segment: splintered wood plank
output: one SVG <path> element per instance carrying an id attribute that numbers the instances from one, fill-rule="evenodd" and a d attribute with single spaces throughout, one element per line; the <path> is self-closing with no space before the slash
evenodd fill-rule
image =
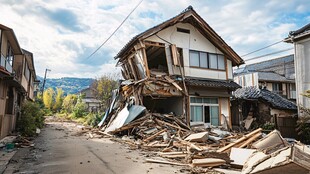
<path id="1" fill-rule="evenodd" d="M 226 163 L 226 161 L 222 159 L 212 158 L 205 158 L 203 159 L 194 159 L 192 160 L 192 164 L 193 166 L 206 167 L 211 167 L 218 166 L 222 165 Z"/>
<path id="2" fill-rule="evenodd" d="M 160 131 L 149 137 L 142 141 L 147 142 L 152 140 L 162 133 L 168 130 L 164 129 Z"/>
<path id="3" fill-rule="evenodd" d="M 168 164 L 173 165 L 184 166 L 188 166 L 188 164 L 185 164 L 173 162 L 161 160 L 151 159 L 146 159 L 146 162 L 155 163 Z"/>
<path id="4" fill-rule="evenodd" d="M 238 144 L 246 140 L 252 136 L 256 134 L 257 134 L 257 133 L 262 131 L 262 128 L 259 128 L 242 137 L 235 142 L 231 143 L 228 145 L 221 148 L 216 151 L 219 152 L 224 152 L 232 147 L 233 147 Z"/>

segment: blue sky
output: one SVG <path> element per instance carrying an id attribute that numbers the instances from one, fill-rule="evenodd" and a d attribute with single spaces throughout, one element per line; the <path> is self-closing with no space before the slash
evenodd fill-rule
<path id="1" fill-rule="evenodd" d="M 100 75 L 116 71 L 114 57 L 117 53 L 131 38 L 147 29 L 164 21 L 178 14 L 191 4 L 200 15 L 240 56 L 281 40 L 287 36 L 290 31 L 300 28 L 310 22 L 310 4 L 308 0 L 283 1 L 279 0 L 219 0 L 215 1 L 207 0 L 181 0 L 177 1 L 171 0 L 144 0 L 141 4 L 120 29 L 95 55 L 88 59 L 89 55 L 101 45 L 110 35 L 140 0 L 113 0 L 77 0 L 73 1 L 63 0 L 0 0 L 0 23 L 13 29 L 22 48 L 33 52 L 37 74 L 43 76 L 45 68 L 52 69 L 48 77 L 99 77 Z M 281 43 L 259 52 L 243 57 L 245 60 L 262 55 L 293 47 L 291 44 Z M 292 50 L 277 54 L 254 60 L 259 61 L 294 53 Z M 254 63 L 249 61 L 246 63 Z"/>

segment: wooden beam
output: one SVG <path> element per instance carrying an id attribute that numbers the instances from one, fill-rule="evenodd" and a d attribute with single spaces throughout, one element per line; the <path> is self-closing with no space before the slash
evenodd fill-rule
<path id="1" fill-rule="evenodd" d="M 262 131 L 262 128 L 259 128 L 255 130 L 246 135 L 239 139 L 235 142 L 231 143 L 228 145 L 221 148 L 216 151 L 219 152 L 224 152 L 231 148 L 232 147 L 233 147 L 238 144 L 246 140 L 252 136 L 256 134 L 257 134 L 257 133 Z"/>

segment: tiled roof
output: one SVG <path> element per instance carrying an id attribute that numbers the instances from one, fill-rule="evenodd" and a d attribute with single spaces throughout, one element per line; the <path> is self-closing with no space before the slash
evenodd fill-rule
<path id="1" fill-rule="evenodd" d="M 296 42 L 303 39 L 308 38 L 310 37 L 310 23 L 306 25 L 299 29 L 294 31 L 290 31 L 288 37 L 284 39 L 284 43 L 285 42 L 291 43 Z"/>
<path id="2" fill-rule="evenodd" d="M 238 84 L 232 81 L 220 81 L 216 80 L 200 79 L 185 79 L 186 84 L 192 86 L 200 86 L 204 87 L 221 88 L 227 88 L 233 90 L 240 88 L 242 87 L 238 85 Z"/>
<path id="3" fill-rule="evenodd" d="M 296 36 L 302 34 L 306 32 L 310 32 L 310 23 L 306 25 L 299 29 L 295 31 L 291 31 L 289 34 L 289 35 L 294 36 Z"/>
<path id="4" fill-rule="evenodd" d="M 295 81 L 294 80 L 290 80 L 285 77 L 273 72 L 258 72 L 258 79 L 261 81 L 275 81 L 288 82 L 295 83 Z"/>
<path id="5" fill-rule="evenodd" d="M 209 37 L 208 40 L 217 47 L 225 54 L 229 56 L 232 61 L 233 65 L 239 65 L 244 64 L 244 60 L 221 38 L 203 19 L 193 8 L 194 7 L 190 6 L 186 8 L 186 9 L 176 16 L 165 21 L 160 24 L 153 27 L 137 35 L 130 40 L 118 53 L 115 57 L 115 59 L 119 59 L 120 62 L 122 60 L 121 59 L 124 55 L 134 44 L 138 42 L 139 39 L 151 36 L 164 29 L 176 24 L 176 23 L 180 22 L 189 23 L 195 26 L 199 31 L 201 34 L 207 33 Z"/>
<path id="6" fill-rule="evenodd" d="M 286 81 L 288 79 L 295 79 L 294 74 L 295 74 L 294 63 L 294 55 L 290 55 L 286 56 L 261 62 L 252 64 L 246 65 L 243 67 L 235 70 L 234 74 L 236 75 L 248 73 L 253 72 L 274 72 L 280 75 L 284 75 L 286 77 Z"/>
<path id="7" fill-rule="evenodd" d="M 253 100 L 254 99 L 261 100 L 270 104 L 272 108 L 280 109 L 297 110 L 297 108 L 296 104 L 277 94 L 270 91 L 266 89 L 260 89 L 256 87 L 244 87 L 246 88 L 241 88 L 236 90 L 233 95 L 237 99 Z"/>

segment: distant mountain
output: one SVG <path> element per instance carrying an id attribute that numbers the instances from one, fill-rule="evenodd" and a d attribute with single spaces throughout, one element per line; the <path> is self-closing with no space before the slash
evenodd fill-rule
<path id="1" fill-rule="evenodd" d="M 68 77 L 64 77 L 62 78 L 50 78 L 46 79 L 45 88 L 46 89 L 50 87 L 52 87 L 55 91 L 56 89 L 56 87 L 62 88 L 65 93 L 65 95 L 69 94 L 73 94 L 77 93 L 83 89 L 88 88 L 94 80 L 95 79 L 89 78 L 78 78 Z M 42 89 L 43 81 L 44 80 L 43 78 L 38 76 L 38 80 L 40 80 L 40 89 Z"/>

